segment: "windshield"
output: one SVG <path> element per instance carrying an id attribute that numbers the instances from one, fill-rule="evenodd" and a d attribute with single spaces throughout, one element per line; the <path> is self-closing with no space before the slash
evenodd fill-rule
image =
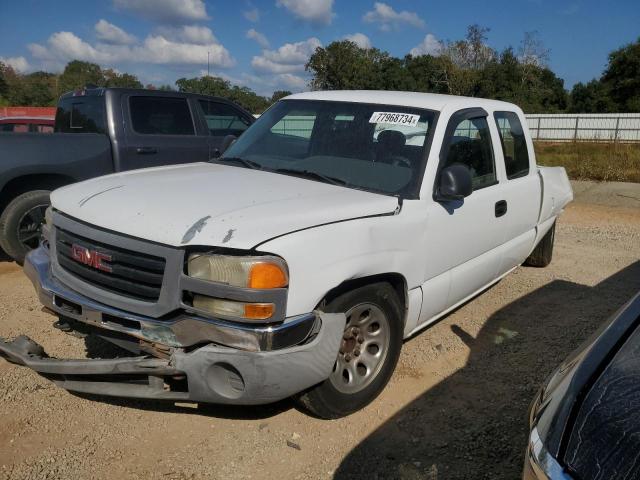
<path id="1" fill-rule="evenodd" d="M 261 116 L 225 153 L 218 161 L 250 168 L 258 168 L 374 192 L 411 198 L 417 198 L 426 155 L 425 148 L 435 117 L 435 112 L 412 108 L 384 105 L 326 101 L 284 100 L 276 104 Z"/>

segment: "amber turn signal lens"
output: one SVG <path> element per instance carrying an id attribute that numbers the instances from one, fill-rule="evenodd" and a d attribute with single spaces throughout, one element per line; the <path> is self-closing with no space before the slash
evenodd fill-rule
<path id="1" fill-rule="evenodd" d="M 286 272 L 279 266 L 273 263 L 256 263 L 251 268 L 249 275 L 248 287 L 256 289 L 266 289 L 287 287 L 288 283 L 288 277 Z"/>
<path id="2" fill-rule="evenodd" d="M 244 304 L 244 317 L 248 319 L 260 320 L 264 320 L 269 318 L 273 316 L 274 310 L 274 304 Z"/>

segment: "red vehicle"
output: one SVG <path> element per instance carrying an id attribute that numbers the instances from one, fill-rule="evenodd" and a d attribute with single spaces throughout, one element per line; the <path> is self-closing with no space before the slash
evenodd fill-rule
<path id="1" fill-rule="evenodd" d="M 27 132 L 38 133 L 53 133 L 54 129 L 54 118 L 50 117 L 30 117 L 16 116 L 14 117 L 10 117 L 0 118 L 0 132 L 18 132 L 23 133 Z"/>

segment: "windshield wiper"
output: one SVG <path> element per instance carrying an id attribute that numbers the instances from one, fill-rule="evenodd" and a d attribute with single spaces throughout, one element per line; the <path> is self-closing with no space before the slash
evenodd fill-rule
<path id="1" fill-rule="evenodd" d="M 301 170 L 289 168 L 279 168 L 272 171 L 279 173 L 290 174 L 298 176 L 305 178 L 317 180 L 335 185 L 345 186 L 347 183 L 346 181 L 338 178 L 325 175 L 314 171 L 306 170 Z"/>
<path id="2" fill-rule="evenodd" d="M 254 161 L 238 157 L 221 157 L 212 161 L 215 163 L 229 163 L 233 162 L 238 163 L 248 168 L 262 170 L 263 166 L 259 163 Z"/>

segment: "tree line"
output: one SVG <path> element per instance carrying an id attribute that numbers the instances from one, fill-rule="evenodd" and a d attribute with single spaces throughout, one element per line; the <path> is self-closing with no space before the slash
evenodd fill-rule
<path id="1" fill-rule="evenodd" d="M 640 112 L 640 39 L 610 53 L 607 66 L 601 77 L 584 84 L 579 82 L 569 91 L 565 90 L 563 81 L 548 66 L 549 53 L 536 32 L 527 32 L 518 49 L 509 47 L 500 52 L 489 47 L 486 42 L 489 29 L 476 25 L 470 25 L 465 39 L 442 44 L 429 55 L 408 55 L 398 58 L 376 48 L 364 49 L 349 41 L 338 41 L 317 49 L 305 67 L 312 74 L 311 85 L 312 89 L 359 89 L 404 90 L 491 98 L 516 103 L 527 113 L 557 113 L 562 112 L 583 113 Z"/>
<path id="2" fill-rule="evenodd" d="M 348 40 L 334 42 L 316 49 L 305 66 L 311 77 L 309 87 L 316 90 L 342 89 L 402 90 L 483 97 L 518 103 L 526 113 L 556 113 L 560 112 L 583 113 L 640 112 L 640 39 L 610 53 L 607 65 L 600 78 L 574 85 L 571 91 L 565 90 L 564 83 L 548 66 L 549 53 L 536 32 L 526 32 L 517 50 L 511 47 L 498 52 L 487 45 L 488 28 L 471 24 L 464 39 L 435 45 L 428 54 L 393 57 L 387 52 L 374 48 L 362 48 Z M 0 61 L 0 106 L 54 106 L 61 94 L 87 86 L 145 88 L 197 93 L 228 98 L 254 113 L 260 113 L 275 101 L 291 92 L 276 90 L 271 97 L 262 96 L 245 86 L 234 85 L 223 77 L 211 76 L 178 79 L 174 85 L 143 85 L 135 75 L 123 73 L 88 62 L 73 60 L 58 74 L 40 71 L 22 75 Z"/>

